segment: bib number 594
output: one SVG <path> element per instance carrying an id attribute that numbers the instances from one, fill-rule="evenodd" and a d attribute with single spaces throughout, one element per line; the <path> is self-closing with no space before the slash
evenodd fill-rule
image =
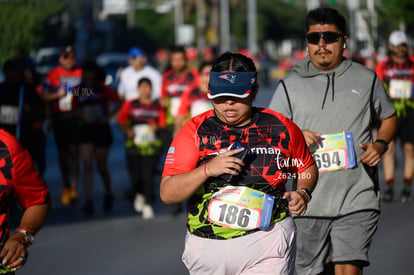
<path id="1" fill-rule="evenodd" d="M 339 152 L 337 151 L 333 152 L 330 153 L 326 152 L 325 152 L 321 154 L 315 154 L 314 157 L 316 163 L 318 168 L 329 168 L 333 166 L 341 166 L 341 162 L 339 156 Z"/>
<path id="2" fill-rule="evenodd" d="M 327 151 L 319 153 L 315 153 L 313 156 L 316 164 L 319 170 L 322 171 L 335 168 L 342 168 L 346 166 L 345 152 L 342 150 L 336 150 L 334 151 Z"/>

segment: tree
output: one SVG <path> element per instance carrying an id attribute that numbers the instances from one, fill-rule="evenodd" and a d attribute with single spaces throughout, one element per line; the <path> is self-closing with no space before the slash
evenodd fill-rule
<path id="1" fill-rule="evenodd" d="M 36 49 L 37 45 L 42 38 L 42 29 L 43 23 L 50 15 L 54 14 L 65 7 L 65 3 L 58 0 L 43 1 L 18 0 L 0 1 L 0 42 L 0 63 L 3 63 L 8 58 L 25 56 Z"/>
<path id="2" fill-rule="evenodd" d="M 154 49 L 165 47 L 168 47 L 174 44 L 174 21 L 172 13 L 160 14 L 156 13 L 156 11 L 152 9 L 148 10 L 137 10 L 136 15 L 136 26 L 143 36 L 144 37 L 136 37 L 140 45 L 145 49 L 154 51 Z"/>
<path id="3" fill-rule="evenodd" d="M 379 9 L 379 20 L 378 29 L 383 30 L 378 34 L 383 40 L 387 41 L 389 33 L 394 30 L 399 28 L 401 24 L 405 25 L 405 30 L 408 35 L 412 37 L 414 36 L 414 2 L 411 0 L 382 0 Z"/>
<path id="4" fill-rule="evenodd" d="M 300 38 L 304 37 L 304 21 L 306 14 L 306 5 L 302 3 L 298 3 L 294 5 L 289 4 L 284 1 L 262 1 L 258 0 L 258 12 L 260 15 L 259 22 L 264 30 L 263 37 L 261 38 L 280 41 L 284 39 L 295 38 Z"/>

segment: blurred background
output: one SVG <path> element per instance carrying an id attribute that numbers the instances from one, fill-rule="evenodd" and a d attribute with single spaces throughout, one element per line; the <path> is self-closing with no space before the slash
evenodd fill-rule
<path id="1" fill-rule="evenodd" d="M 28 65 L 33 67 L 43 77 L 56 66 L 63 47 L 70 44 L 76 48 L 78 65 L 91 60 L 95 61 L 107 72 L 107 83 L 116 88 L 119 69 L 128 65 L 128 50 L 132 47 L 139 47 L 148 53 L 150 63 L 162 72 L 167 68 L 170 48 L 176 45 L 185 45 L 191 67 L 197 67 L 201 61 L 213 59 L 216 55 L 228 50 L 241 52 L 254 58 L 260 74 L 260 92 L 255 105 L 266 107 L 271 98 L 279 80 L 305 55 L 304 21 L 307 10 L 320 6 L 335 7 L 347 18 L 350 41 L 345 55 L 372 68 L 387 55 L 389 33 L 397 29 L 404 31 L 409 38 L 409 49 L 413 49 L 414 25 L 414 0 L 151 0 L 0 0 L 0 66 L 8 59 L 17 57 Z M 185 215 L 168 216 L 168 207 L 157 198 L 155 207 L 156 219 L 143 221 L 132 208 L 131 203 L 124 198 L 123 193 L 129 185 L 126 169 L 122 133 L 113 125 L 114 142 L 108 163 L 113 177 L 115 201 L 113 212 L 105 215 L 99 212 L 94 217 L 86 217 L 78 207 L 60 205 L 61 183 L 53 135 L 49 134 L 47 138 L 47 165 L 45 177 L 52 195 L 53 209 L 50 219 L 36 238 L 36 243 L 30 250 L 30 259 L 19 274 L 187 274 L 180 258 L 183 249 L 185 232 Z M 412 239 L 414 204 L 384 204 L 381 223 L 373 245 L 371 256 L 372 264 L 364 274 L 394 274 L 407 275 L 412 274 L 411 252 L 414 247 Z M 403 158 L 398 151 L 397 162 L 398 180 L 401 180 Z M 103 191 L 100 183 L 96 183 L 98 201 Z M 154 180 L 154 188 L 159 192 L 159 174 Z M 0 82 L 5 78 L 0 70 Z"/>
<path id="2" fill-rule="evenodd" d="M 65 0 L 1 0 L 0 6 L 0 65 L 7 59 L 18 56 L 35 65 L 38 72 L 43 75 L 57 64 L 60 49 L 66 45 L 71 44 L 75 46 L 78 62 L 82 63 L 87 60 L 95 60 L 113 77 L 116 70 L 126 62 L 127 50 L 133 46 L 137 46 L 149 53 L 151 63 L 162 69 L 168 57 L 168 49 L 175 45 L 183 45 L 187 47 L 190 60 L 195 63 L 226 50 L 239 50 L 257 58 L 266 77 L 280 78 L 285 70 L 304 55 L 304 20 L 307 10 L 320 6 L 331 6 L 341 11 L 347 18 L 350 40 L 347 55 L 371 66 L 386 56 L 388 36 L 392 30 L 399 29 L 406 32 L 411 44 L 414 33 L 414 2 L 410 0 L 243 0 Z"/>

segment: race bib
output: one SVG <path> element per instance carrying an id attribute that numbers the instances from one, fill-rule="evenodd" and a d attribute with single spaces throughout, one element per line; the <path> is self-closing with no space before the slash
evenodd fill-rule
<path id="1" fill-rule="evenodd" d="M 208 207 L 208 220 L 213 223 L 218 224 L 224 227 L 240 230 L 252 230 L 258 228 L 262 230 L 266 229 L 270 226 L 272 219 L 272 213 L 275 197 L 262 192 L 243 186 L 227 186 L 222 189 L 214 193 Z"/>
<path id="2" fill-rule="evenodd" d="M 413 85 L 410 80 L 391 79 L 389 85 L 389 89 L 390 97 L 396 99 L 402 99 L 400 98 L 407 99 L 413 99 Z"/>
<path id="3" fill-rule="evenodd" d="M 178 113 L 179 108 L 181 103 L 181 98 L 179 97 L 171 97 L 170 100 L 170 114 L 172 117 L 176 117 Z"/>
<path id="4" fill-rule="evenodd" d="M 153 142 L 156 140 L 155 135 L 150 126 L 151 125 L 145 124 L 141 124 L 133 126 L 134 136 L 134 144 L 137 145 Z"/>
<path id="5" fill-rule="evenodd" d="M 16 106 L 15 106 L 4 105 L 0 106 L 0 123 L 14 125 L 16 125 L 18 121 L 19 108 Z"/>
<path id="6" fill-rule="evenodd" d="M 194 117 L 200 114 L 213 108 L 212 104 L 210 100 L 197 100 L 191 104 L 191 109 L 190 114 L 191 112 L 191 117 Z"/>
<path id="7" fill-rule="evenodd" d="M 67 112 L 71 111 L 72 109 L 72 101 L 74 89 L 76 86 L 80 84 L 82 78 L 78 77 L 71 76 L 69 77 L 61 77 L 60 80 L 61 85 L 63 86 L 66 92 L 65 96 L 59 99 L 58 104 L 60 111 Z"/>
<path id="8" fill-rule="evenodd" d="M 59 102 L 59 108 L 61 111 L 68 112 L 72 110 L 72 102 L 73 94 L 71 93 L 67 93 L 64 97 L 60 98 L 58 104 Z"/>
<path id="9" fill-rule="evenodd" d="M 316 164 L 320 172 L 334 171 L 339 170 L 354 168 L 356 165 L 356 157 L 353 140 L 352 133 L 350 132 L 344 132 L 333 134 L 321 135 L 321 144 L 314 145 L 309 148 L 310 152 L 313 152 L 313 156 Z"/>

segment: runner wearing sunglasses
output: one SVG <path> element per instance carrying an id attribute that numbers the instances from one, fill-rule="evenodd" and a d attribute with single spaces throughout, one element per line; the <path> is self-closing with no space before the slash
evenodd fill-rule
<path id="1" fill-rule="evenodd" d="M 363 267 L 368 265 L 368 251 L 374 234 L 377 228 L 379 213 L 379 184 L 377 180 L 377 165 L 387 148 L 387 144 L 393 137 L 396 125 L 395 111 L 381 81 L 372 70 L 342 56 L 348 40 L 345 18 L 332 8 L 318 8 L 309 12 L 305 22 L 308 56 L 298 62 L 292 70 L 280 83 L 268 108 L 282 113 L 299 126 L 319 168 L 319 179 L 305 215 L 294 217 L 298 230 L 296 268 L 297 274 L 332 274 L 334 269 L 335 274 L 362 274 Z M 381 122 L 377 137 L 372 137 L 372 131 L 378 118 Z M 329 146 L 326 140 L 334 137 L 340 137 L 329 151 L 325 149 Z M 348 158 L 354 151 L 356 158 Z M 322 147 L 314 153 L 314 147 Z"/>
<path id="2" fill-rule="evenodd" d="M 344 38 L 344 37 L 341 33 L 335 32 L 328 31 L 324 32 L 313 32 L 309 33 L 306 35 L 306 39 L 309 44 L 313 44 L 315 45 L 319 44 L 319 42 L 321 38 L 324 40 L 325 44 L 329 44 L 337 42 L 342 38 Z"/>

